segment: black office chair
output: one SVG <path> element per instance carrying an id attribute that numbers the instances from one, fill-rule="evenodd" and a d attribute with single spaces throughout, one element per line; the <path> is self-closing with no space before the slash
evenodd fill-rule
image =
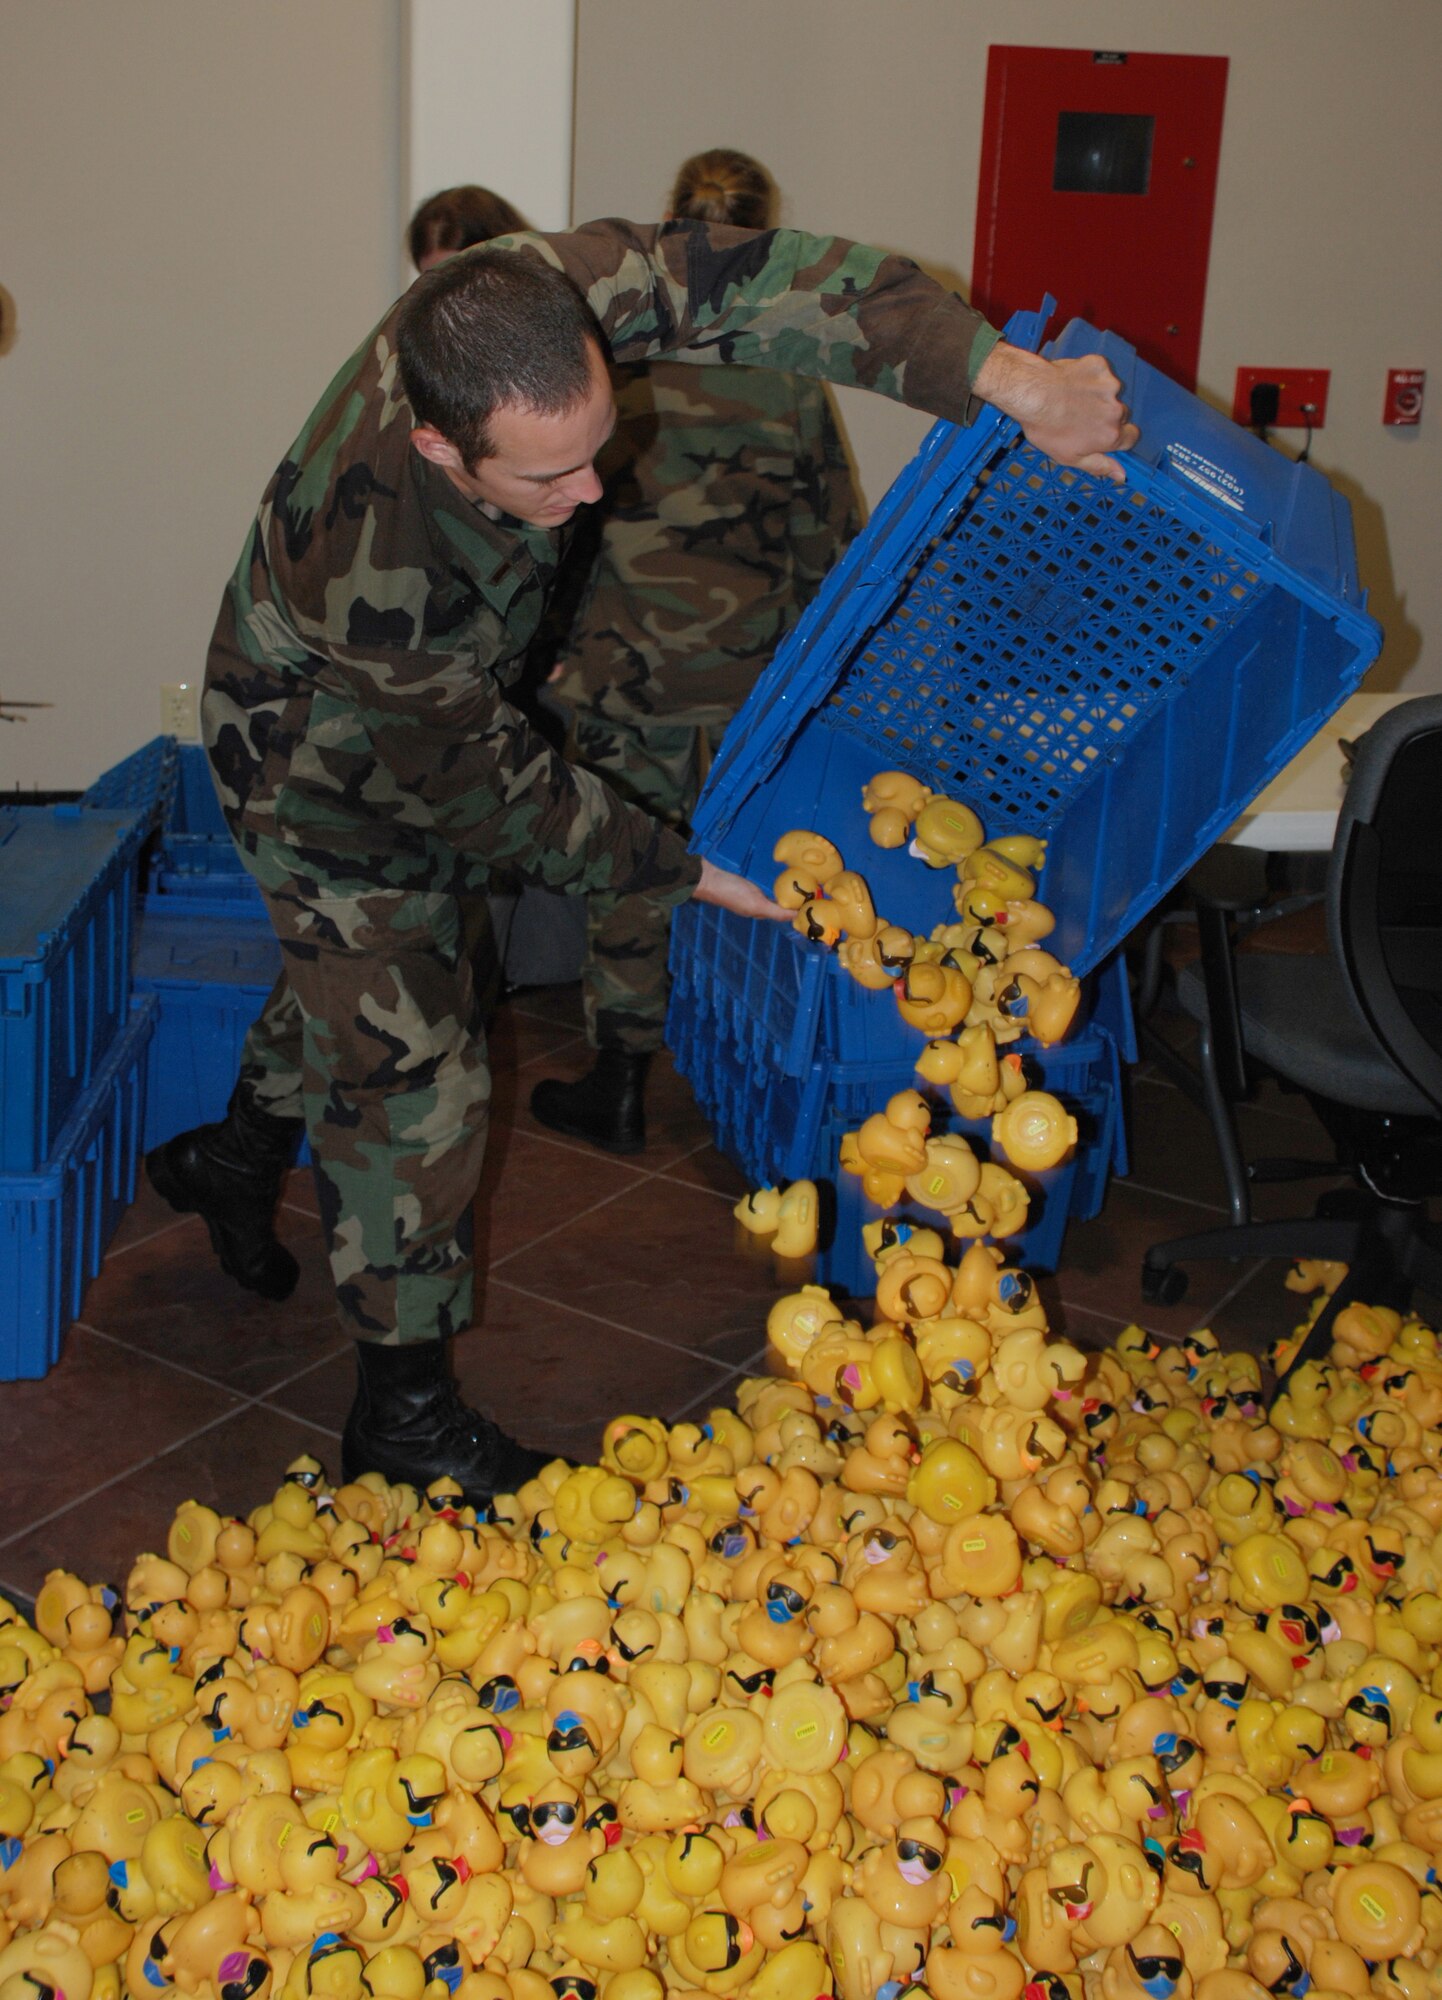
<path id="1" fill-rule="evenodd" d="M 1177 984 L 1182 1005 L 1199 1021 L 1206 1098 L 1224 1150 L 1236 1147 L 1225 1071 L 1230 1047 L 1306 1093 L 1359 1187 L 1323 1196 L 1313 1217 L 1216 1229 L 1154 1245 L 1144 1258 L 1142 1284 L 1147 1298 L 1172 1303 L 1186 1291 L 1185 1261 L 1277 1256 L 1344 1261 L 1350 1269 L 1293 1364 L 1328 1351 L 1334 1317 L 1352 1299 L 1407 1307 L 1415 1287 L 1442 1297 L 1442 1232 L 1425 1217 L 1425 1201 L 1442 1192 L 1442 696 L 1400 703 L 1358 741 L 1329 866 L 1326 899 L 1330 955 L 1324 958 L 1257 952 L 1185 968 Z"/>

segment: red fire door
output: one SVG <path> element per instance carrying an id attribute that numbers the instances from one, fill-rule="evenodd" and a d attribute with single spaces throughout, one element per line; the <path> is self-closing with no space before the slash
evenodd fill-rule
<path id="1" fill-rule="evenodd" d="M 1054 329 L 1076 315 L 1123 335 L 1142 355 L 1189 389 L 1195 388 L 1227 70 L 1227 58 L 1007 46 L 990 49 L 973 267 L 973 299 L 995 324 L 1051 292 L 1060 302 Z"/>

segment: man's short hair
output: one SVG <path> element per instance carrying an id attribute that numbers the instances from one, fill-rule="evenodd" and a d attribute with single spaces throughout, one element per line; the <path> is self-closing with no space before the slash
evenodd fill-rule
<path id="1" fill-rule="evenodd" d="M 600 326 L 580 291 L 564 273 L 529 252 L 481 247 L 451 258 L 417 280 L 404 302 L 396 330 L 401 379 L 418 422 L 430 425 L 460 450 L 467 466 L 494 453 L 487 425 L 496 408 L 514 404 L 548 415 L 574 408 L 591 390 L 591 347 L 607 352 Z"/>

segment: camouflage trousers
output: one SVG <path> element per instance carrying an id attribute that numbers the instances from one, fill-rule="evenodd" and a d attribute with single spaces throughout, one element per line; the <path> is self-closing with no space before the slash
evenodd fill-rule
<path id="1" fill-rule="evenodd" d="M 590 895 L 587 900 L 587 951 L 583 974 L 583 995 L 587 1035 L 592 1046 L 648 1052 L 662 1048 L 669 987 L 667 966 L 671 910 L 643 895 Z M 671 826 L 685 831 L 724 724 L 684 725 L 641 717 L 626 721 L 580 708 L 569 710 L 575 759 L 603 777 L 613 790 Z"/>
<path id="2" fill-rule="evenodd" d="M 321 1215 L 342 1322 L 356 1339 L 402 1345 L 441 1338 L 469 1326 L 473 1307 L 473 1206 L 486 1145 L 491 1085 L 485 1030 L 488 918 L 485 895 L 378 889 L 369 884 L 298 871 L 293 850 L 264 840 L 246 860 L 258 880 L 283 953 L 284 971 L 242 1050 L 241 1077 L 273 1116 L 303 1118 L 313 1158 Z M 453 876 L 456 854 L 448 848 L 435 879 Z"/>

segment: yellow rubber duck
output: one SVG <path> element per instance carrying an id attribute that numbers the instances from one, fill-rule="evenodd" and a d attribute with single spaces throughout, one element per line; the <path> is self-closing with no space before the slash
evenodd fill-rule
<path id="1" fill-rule="evenodd" d="M 916 813 L 911 851 L 933 868 L 955 866 L 982 846 L 984 836 L 982 824 L 975 812 L 959 801 L 947 798 L 932 798 Z"/>
<path id="2" fill-rule="evenodd" d="M 553 1502 L 558 1525 L 562 1533 L 575 1541 L 595 1547 L 620 1530 L 636 1511 L 637 1496 L 629 1481 L 619 1475 L 594 1466 L 582 1466 L 569 1473 L 556 1492 Z"/>
<path id="3" fill-rule="evenodd" d="M 870 819 L 870 837 L 877 846 L 890 849 L 904 845 L 917 815 L 932 801 L 933 793 L 921 781 L 902 771 L 889 770 L 878 773 L 862 789 L 862 804 Z"/>
<path id="4" fill-rule="evenodd" d="M 962 972 L 953 965 L 913 962 L 903 974 L 895 989 L 898 1012 L 907 1024 L 932 1037 L 947 1035 L 963 1021 L 972 1003 L 972 987 Z"/>
<path id="5" fill-rule="evenodd" d="M 881 934 L 895 932 L 898 927 L 878 925 L 877 929 L 867 937 L 849 936 L 841 943 L 838 953 L 839 961 L 847 972 L 864 988 L 874 991 L 885 991 L 893 987 L 903 967 L 882 959 Z M 908 951 L 907 964 L 914 954 Z M 909 939 L 910 933 L 899 933 Z"/>
<path id="6" fill-rule="evenodd" d="M 908 1090 L 894 1094 L 883 1109 L 866 1119 L 855 1135 L 856 1151 L 865 1164 L 902 1177 L 919 1171 L 925 1163 L 925 1141 L 930 1129 L 930 1110 L 920 1093 Z"/>
<path id="7" fill-rule="evenodd" d="M 767 1317 L 767 1336 L 769 1344 L 788 1366 L 795 1368 L 824 1327 L 842 1323 L 844 1315 L 825 1288 L 807 1284 L 798 1291 L 784 1295 L 771 1307 Z"/>
<path id="8" fill-rule="evenodd" d="M 1058 1165 L 1075 1147 L 1079 1137 L 1077 1123 L 1053 1094 L 1040 1091 L 1026 1091 L 993 1118 L 992 1137 L 1010 1163 L 1024 1171 L 1041 1171 Z"/>
<path id="9" fill-rule="evenodd" d="M 701 1790 L 684 1776 L 684 1743 L 659 1724 L 646 1723 L 631 1745 L 631 1761 L 635 1776 L 623 1785 L 617 1803 L 621 1824 L 634 1832 L 657 1833 L 704 1822 L 707 1810 Z"/>
<path id="10" fill-rule="evenodd" d="M 792 928 L 805 940 L 831 950 L 838 946 L 842 937 L 842 925 L 840 915 L 825 896 L 805 899 L 798 905 L 792 921 Z"/>
<path id="11" fill-rule="evenodd" d="M 803 869 L 824 885 L 843 872 L 844 864 L 839 850 L 825 837 L 810 831 L 798 829 L 782 834 L 773 847 L 773 860 Z"/>
<path id="12" fill-rule="evenodd" d="M 862 941 L 873 939 L 880 927 L 869 888 L 863 877 L 854 871 L 844 870 L 828 880 L 825 886 L 826 899 L 831 904 L 845 936 Z"/>
<path id="13" fill-rule="evenodd" d="M 976 1192 L 981 1181 L 981 1165 L 964 1139 L 950 1137 L 928 1137 L 925 1142 L 923 1166 L 905 1179 L 906 1191 L 926 1207 L 947 1216 L 964 1207 Z"/>
<path id="14" fill-rule="evenodd" d="M 1036 884 L 1032 874 L 988 842 L 976 848 L 960 861 L 958 875 L 962 884 L 971 884 L 999 898 L 1003 904 L 1031 900 Z"/>

